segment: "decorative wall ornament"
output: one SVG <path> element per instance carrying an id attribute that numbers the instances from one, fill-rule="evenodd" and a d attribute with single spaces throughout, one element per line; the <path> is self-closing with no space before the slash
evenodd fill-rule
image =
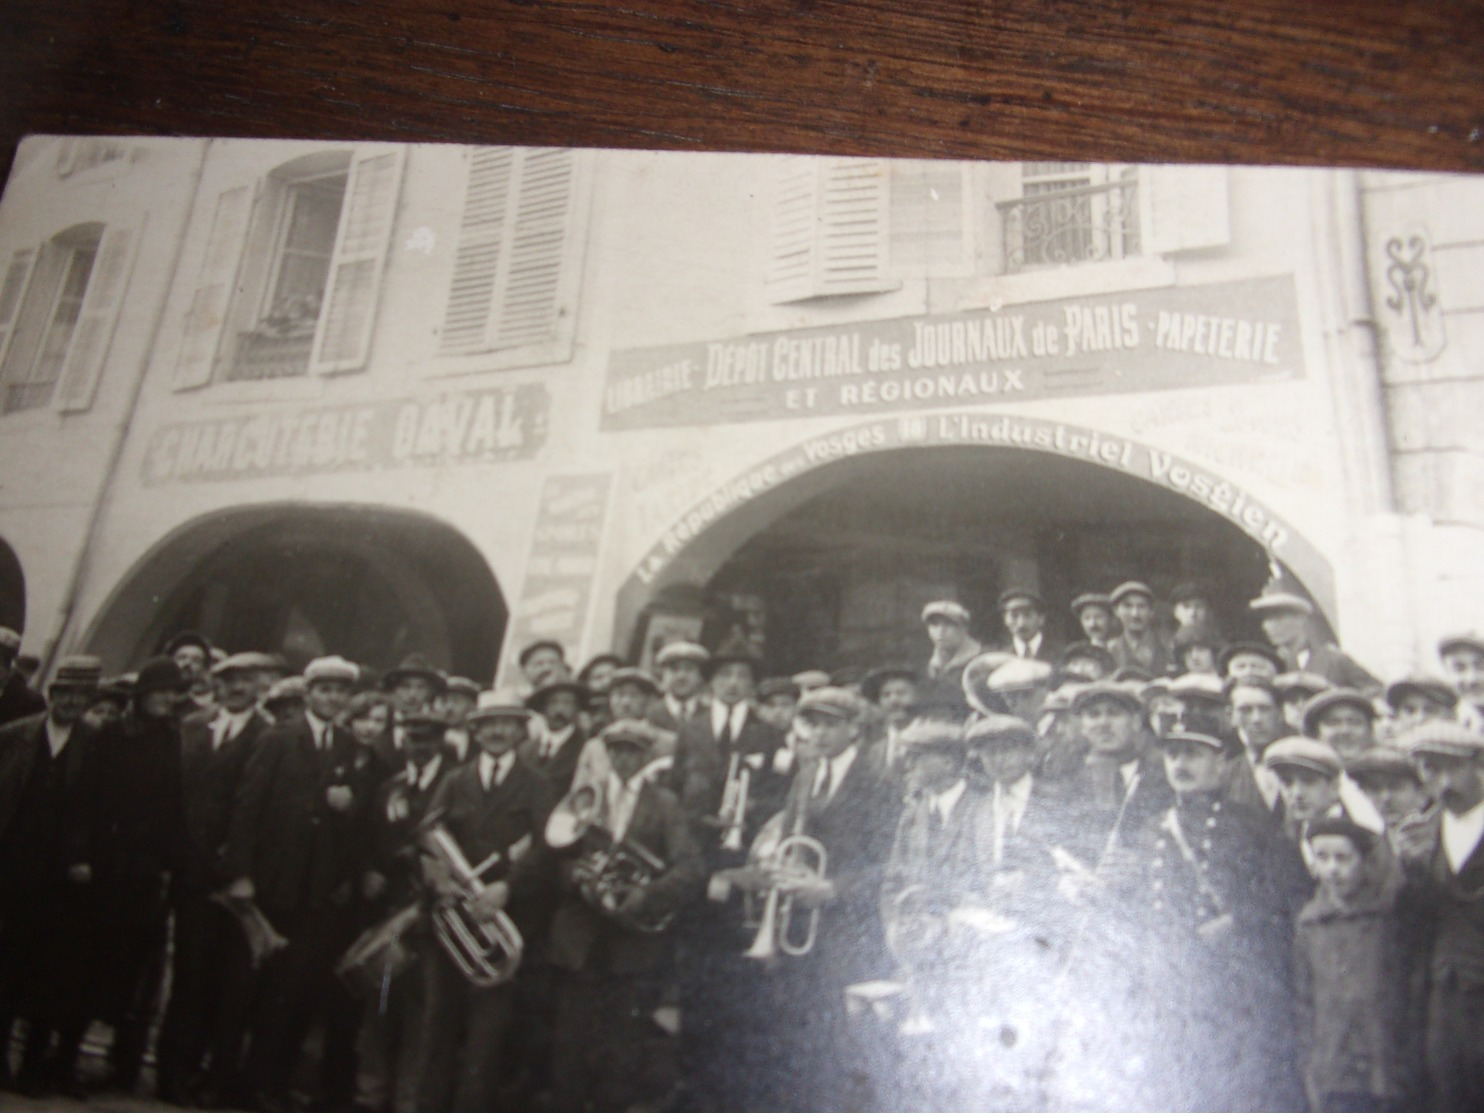
<path id="1" fill-rule="evenodd" d="M 1397 359 L 1413 363 L 1428 362 L 1437 357 L 1446 345 L 1443 310 L 1438 291 L 1431 241 L 1426 229 L 1414 224 L 1399 234 L 1378 241 L 1382 254 L 1375 278 L 1379 291 L 1377 315 Z"/>

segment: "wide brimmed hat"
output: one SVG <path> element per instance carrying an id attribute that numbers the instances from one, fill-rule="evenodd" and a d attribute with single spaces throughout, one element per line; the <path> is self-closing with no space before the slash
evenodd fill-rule
<path id="1" fill-rule="evenodd" d="M 545 684 L 534 691 L 526 698 L 525 704 L 530 710 L 539 712 L 548 700 L 557 693 L 568 692 L 574 695 L 579 707 L 585 707 L 591 697 L 592 692 L 585 686 L 571 679 L 559 679 Z"/>
<path id="2" fill-rule="evenodd" d="M 418 652 L 414 652 L 405 657 L 398 666 L 386 672 L 381 679 L 381 688 L 390 692 L 406 678 L 420 678 L 430 683 L 435 691 L 442 692 L 446 687 L 446 678 L 443 672 L 436 668 L 426 656 Z"/>
<path id="3" fill-rule="evenodd" d="M 498 688 L 481 692 L 476 702 L 475 708 L 466 715 L 466 723 L 471 727 L 480 721 L 503 717 L 515 718 L 528 722 L 532 715 L 532 711 L 528 705 L 529 699 L 523 700 L 517 692 L 509 688 Z"/>
<path id="4" fill-rule="evenodd" d="M 102 670 L 101 660 L 97 656 L 79 654 L 62 657 L 57 663 L 50 685 L 56 687 L 83 689 L 96 689 L 101 680 Z"/>
<path id="5" fill-rule="evenodd" d="M 141 665 L 133 686 L 135 697 L 159 691 L 184 692 L 190 684 L 184 673 L 171 656 L 162 655 L 149 658 Z"/>

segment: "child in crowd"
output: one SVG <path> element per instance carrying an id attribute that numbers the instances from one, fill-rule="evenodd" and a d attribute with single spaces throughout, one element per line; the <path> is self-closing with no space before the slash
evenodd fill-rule
<path id="1" fill-rule="evenodd" d="M 1307 828 L 1312 870 L 1319 882 L 1315 896 L 1300 912 L 1295 941 L 1295 970 L 1301 1063 L 1311 1106 L 1318 1111 L 1382 1111 L 1412 1108 L 1420 1098 L 1423 978 L 1416 933 L 1396 903 L 1399 880 L 1395 873 L 1378 871 L 1372 853 L 1378 836 L 1344 816 L 1315 819 Z"/>

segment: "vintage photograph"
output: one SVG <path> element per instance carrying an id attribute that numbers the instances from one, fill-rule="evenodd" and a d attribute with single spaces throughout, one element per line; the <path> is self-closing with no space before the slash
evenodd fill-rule
<path id="1" fill-rule="evenodd" d="M 18 149 L 0 219 L 0 1107 L 403 1111 L 1484 1110 L 1484 205 L 1484 182 L 1470 176 L 1308 168 L 922 160 L 349 142 L 32 136 Z"/>

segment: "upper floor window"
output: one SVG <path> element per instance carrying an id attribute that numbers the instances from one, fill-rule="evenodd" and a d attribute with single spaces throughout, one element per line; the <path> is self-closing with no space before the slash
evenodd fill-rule
<path id="1" fill-rule="evenodd" d="M 64 230 L 38 246 L 14 251 L 0 283 L 0 410 L 9 413 L 55 405 L 62 411 L 82 410 L 90 406 L 128 277 L 135 238 L 128 229 L 87 222 Z"/>
<path id="2" fill-rule="evenodd" d="M 453 274 L 438 347 L 442 355 L 493 354 L 491 365 L 508 367 L 553 362 L 570 358 L 582 245 L 577 153 L 569 149 L 530 149 L 490 147 L 472 149 Z"/>
<path id="3" fill-rule="evenodd" d="M 254 381 L 349 371 L 364 367 L 401 179 L 403 148 L 377 146 L 348 151 L 315 152 L 281 165 L 260 180 L 227 188 L 215 198 L 175 376 L 176 388 L 196 387 L 211 381 Z"/>
<path id="4" fill-rule="evenodd" d="M 828 296 L 868 294 L 894 290 L 910 277 L 968 278 L 1119 259 L 1225 244 L 1229 238 L 1225 168 L 1050 162 L 972 165 L 958 162 L 790 157 L 782 160 L 775 182 L 765 290 L 770 303 L 786 303 Z"/>

